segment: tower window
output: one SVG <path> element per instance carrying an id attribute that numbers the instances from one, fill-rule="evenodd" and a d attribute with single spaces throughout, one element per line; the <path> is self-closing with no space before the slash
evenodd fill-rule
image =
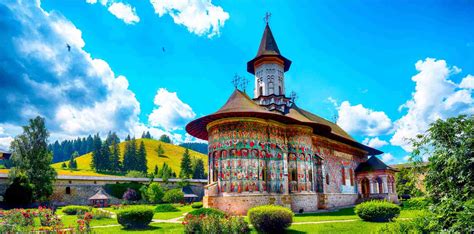
<path id="1" fill-rule="evenodd" d="M 329 180 L 329 176 L 330 175 L 326 174 L 326 184 L 329 185 L 330 181 Z"/>
<path id="2" fill-rule="evenodd" d="M 278 87 L 279 91 L 279 95 L 282 95 L 283 94 L 281 86 Z"/>
<path id="3" fill-rule="evenodd" d="M 263 95 L 263 88 L 261 85 L 259 88 L 259 96 Z"/>
<path id="4" fill-rule="evenodd" d="M 346 185 L 345 170 L 345 168 L 343 167 L 341 168 L 342 180 L 342 184 L 345 185 Z"/>

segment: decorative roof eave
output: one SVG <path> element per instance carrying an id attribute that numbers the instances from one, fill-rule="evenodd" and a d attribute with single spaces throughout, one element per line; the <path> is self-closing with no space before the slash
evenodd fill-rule
<path id="1" fill-rule="evenodd" d="M 292 62 L 290 60 L 279 54 L 267 55 L 269 54 L 265 54 L 258 56 L 248 62 L 247 63 L 247 71 L 252 74 L 255 74 L 255 62 L 256 64 L 259 60 L 267 58 L 276 58 L 282 60 L 284 69 L 284 72 L 288 71 L 290 67 Z"/>

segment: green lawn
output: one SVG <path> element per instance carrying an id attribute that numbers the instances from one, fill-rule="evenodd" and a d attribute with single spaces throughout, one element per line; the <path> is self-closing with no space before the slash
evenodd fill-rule
<path id="1" fill-rule="evenodd" d="M 314 213 L 300 214 L 296 214 L 294 217 L 293 222 L 312 222 L 332 220 L 350 220 L 355 219 L 359 220 L 360 219 L 354 212 L 354 208 L 345 208 L 337 211 L 329 212 Z M 414 218 L 419 216 L 423 212 L 419 210 L 401 210 L 399 218 Z"/>
<path id="2" fill-rule="evenodd" d="M 354 212 L 354 208 L 345 208 L 337 211 L 316 213 L 296 214 L 293 220 L 294 224 L 288 229 L 287 233 L 349 233 L 353 234 L 358 233 L 370 233 L 387 224 L 362 221 Z M 107 219 L 92 220 L 91 227 L 98 227 L 93 229 L 95 233 L 183 233 L 184 229 L 183 225 L 179 223 L 151 223 L 149 228 L 144 230 L 126 230 L 118 225 L 116 218 Z M 179 211 L 173 212 L 162 212 L 154 214 L 154 219 L 166 220 L 180 217 L 194 209 L 188 204 L 187 206 L 178 207 Z M 60 216 L 65 227 L 76 227 L 77 215 L 65 215 L 60 207 L 56 213 Z M 421 215 L 424 211 L 416 210 L 402 210 L 400 215 L 396 222 L 404 222 L 404 219 L 416 218 Z M 304 224 L 303 222 L 312 222 L 339 221 L 341 222 L 333 222 L 312 224 L 308 223 Z M 117 210 L 110 208 L 105 209 L 115 213 Z M 155 205 L 145 205 L 148 207 L 154 209 Z M 100 227 L 100 226 L 114 225 L 107 227 Z M 251 233 L 257 233 L 253 229 Z M 345 222 L 341 220 L 350 220 Z M 249 217 L 245 217 L 247 221 Z"/>

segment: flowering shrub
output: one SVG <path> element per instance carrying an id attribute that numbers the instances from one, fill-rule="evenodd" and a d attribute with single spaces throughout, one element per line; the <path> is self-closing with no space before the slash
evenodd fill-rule
<path id="1" fill-rule="evenodd" d="M 138 201 L 140 198 L 139 194 L 134 189 L 128 188 L 126 192 L 123 194 L 123 198 L 124 200 L 129 202 L 132 201 Z"/>
<path id="2" fill-rule="evenodd" d="M 78 218 L 77 222 L 76 231 L 80 233 L 91 233 L 91 230 L 90 223 L 93 217 L 91 213 L 87 212 L 82 215 L 84 216 Z"/>
<path id="3" fill-rule="evenodd" d="M 198 216 L 190 214 L 188 214 L 182 223 L 185 227 L 185 233 L 245 233 L 249 233 L 250 231 L 248 224 L 243 217 L 236 216 L 226 217 L 219 216 L 213 215 L 208 215 L 202 214 Z"/>
<path id="4" fill-rule="evenodd" d="M 30 211 L 31 210 L 17 209 L 12 209 L 14 210 L 4 211 L 2 212 L 3 220 L 0 224 L 0 233 L 7 232 L 19 232 L 27 230 L 32 227 L 34 226 L 34 216 L 35 216 L 34 212 Z"/>
<path id="5" fill-rule="evenodd" d="M 56 215 L 55 215 L 51 209 L 44 207 L 40 206 L 38 209 L 37 213 L 37 217 L 39 218 L 41 226 L 54 227 L 62 227 L 63 225 L 60 218 Z"/>

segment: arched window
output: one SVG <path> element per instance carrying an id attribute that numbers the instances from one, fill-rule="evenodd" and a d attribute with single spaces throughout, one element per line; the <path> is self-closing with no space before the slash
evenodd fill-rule
<path id="1" fill-rule="evenodd" d="M 326 176 L 326 184 L 329 185 L 330 183 L 329 179 L 329 175 L 327 173 Z"/>
<path id="2" fill-rule="evenodd" d="M 71 188 L 70 187 L 66 187 L 65 192 L 67 194 L 71 194 Z"/>
<path id="3" fill-rule="evenodd" d="M 284 93 L 282 92 L 282 88 L 280 85 L 278 88 L 279 91 L 279 95 L 282 95 Z"/>
<path id="4" fill-rule="evenodd" d="M 377 186 L 378 190 L 378 193 L 383 193 L 383 188 L 382 179 L 379 177 L 377 177 L 376 180 L 378 187 Z"/>
<path id="5" fill-rule="evenodd" d="M 263 95 L 263 88 L 261 85 L 259 88 L 259 96 Z"/>

